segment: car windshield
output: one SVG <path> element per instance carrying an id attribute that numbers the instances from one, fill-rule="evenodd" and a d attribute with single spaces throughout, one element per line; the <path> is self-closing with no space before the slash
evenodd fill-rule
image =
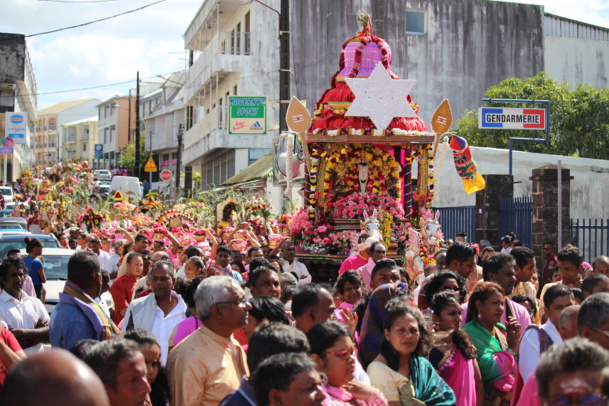
<path id="1" fill-rule="evenodd" d="M 0 192 L 4 195 L 6 196 L 8 195 L 12 195 L 12 190 L 9 188 L 0 188 Z"/>
<path id="2" fill-rule="evenodd" d="M 26 230 L 26 228 L 24 224 L 15 222 L 0 222 L 0 230 Z"/>
<path id="3" fill-rule="evenodd" d="M 44 271 L 46 276 L 48 280 L 67 280 L 67 266 L 70 255 L 55 255 L 43 254 L 44 262 Z"/>
<path id="4" fill-rule="evenodd" d="M 4 258 L 9 249 L 14 247 L 20 249 L 25 249 L 26 245 L 24 239 L 26 235 L 21 235 L 17 236 L 11 236 L 11 238 L 3 238 L 0 242 L 0 258 Z M 51 248 L 59 248 L 58 241 L 52 238 L 46 238 L 42 240 L 44 247 Z"/>

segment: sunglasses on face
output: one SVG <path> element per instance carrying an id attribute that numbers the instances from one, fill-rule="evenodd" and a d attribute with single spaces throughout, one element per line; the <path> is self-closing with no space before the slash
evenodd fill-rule
<path id="1" fill-rule="evenodd" d="M 346 360 L 353 356 L 355 351 L 353 348 L 349 350 L 337 351 L 326 351 L 326 353 L 331 354 L 332 354 L 342 360 Z"/>

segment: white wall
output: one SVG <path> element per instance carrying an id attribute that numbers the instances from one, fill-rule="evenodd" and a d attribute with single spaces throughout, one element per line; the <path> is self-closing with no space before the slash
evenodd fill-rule
<path id="1" fill-rule="evenodd" d="M 550 164 L 556 165 L 561 159 L 562 167 L 571 171 L 572 180 L 571 185 L 570 213 L 572 218 L 609 218 L 609 161 L 513 151 L 514 197 L 531 196 L 532 190 L 532 183 L 530 179 L 533 169 Z M 439 201 L 433 206 L 441 207 L 471 205 L 475 205 L 475 194 L 467 195 L 462 187 L 462 183 L 455 169 L 452 154 L 449 150 L 444 159 L 436 190 L 439 190 Z M 508 174 L 508 150 L 489 148 L 472 147 L 472 153 L 479 170 L 482 174 Z M 441 164 L 436 161 L 436 168 Z"/>
<path id="2" fill-rule="evenodd" d="M 589 39 L 581 39 L 558 37 L 544 37 L 544 60 L 545 69 L 551 78 L 556 79 L 559 83 L 568 82 L 574 89 L 578 83 L 588 83 L 593 86 L 601 88 L 609 86 L 609 80 L 607 70 L 609 66 L 609 42 Z"/>

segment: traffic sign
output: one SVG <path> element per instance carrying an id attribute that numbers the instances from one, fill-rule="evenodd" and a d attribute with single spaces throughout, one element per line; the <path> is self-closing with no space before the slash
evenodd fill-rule
<path id="1" fill-rule="evenodd" d="M 514 108 L 492 107 L 481 107 L 479 110 L 479 129 L 497 129 L 520 130 L 545 130 L 547 125 L 546 114 L 546 110 L 537 108 Z"/>
<path id="2" fill-rule="evenodd" d="M 228 135 L 267 135 L 266 124 L 266 118 L 267 96 L 229 96 L 229 122 Z"/>
<path id="3" fill-rule="evenodd" d="M 167 170 L 162 170 L 160 174 L 160 179 L 163 181 L 167 181 L 171 180 L 172 176 L 172 175 L 171 171 Z"/>
<path id="4" fill-rule="evenodd" d="M 158 170 L 157 166 L 155 162 L 150 156 L 144 168 L 145 172 L 157 172 Z"/>

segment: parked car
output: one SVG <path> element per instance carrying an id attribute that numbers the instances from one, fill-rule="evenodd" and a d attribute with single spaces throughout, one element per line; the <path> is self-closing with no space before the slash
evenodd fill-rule
<path id="1" fill-rule="evenodd" d="M 48 248 L 45 246 L 42 253 L 42 259 L 44 266 L 44 271 L 48 281 L 44 284 L 46 292 L 45 301 L 45 307 L 50 314 L 59 301 L 59 293 L 63 291 L 65 283 L 67 279 L 67 265 L 70 257 L 78 251 L 59 248 Z M 21 249 L 21 255 L 27 255 L 25 249 Z"/>
<path id="2" fill-rule="evenodd" d="M 8 230 L 5 232 L 0 232 L 0 259 L 4 258 L 9 249 L 13 247 L 21 249 L 25 249 L 26 245 L 24 240 L 26 236 L 32 238 L 37 238 L 41 240 L 45 248 L 59 248 L 59 243 L 56 237 L 53 235 L 33 234 L 24 230 L 21 232 L 14 230 Z"/>
<path id="3" fill-rule="evenodd" d="M 5 203 L 12 203 L 14 197 L 13 192 L 13 188 L 9 186 L 0 186 L 0 192 L 3 195 Z"/>
<path id="4" fill-rule="evenodd" d="M 9 229 L 18 230 L 27 230 L 27 221 L 22 217 L 13 217 L 10 216 L 6 217 L 0 218 L 0 230 L 11 230 Z"/>
<path id="5" fill-rule="evenodd" d="M 105 181 L 110 182 L 112 179 L 112 175 L 110 171 L 105 169 L 97 169 L 99 170 L 94 170 L 94 181 Z"/>

